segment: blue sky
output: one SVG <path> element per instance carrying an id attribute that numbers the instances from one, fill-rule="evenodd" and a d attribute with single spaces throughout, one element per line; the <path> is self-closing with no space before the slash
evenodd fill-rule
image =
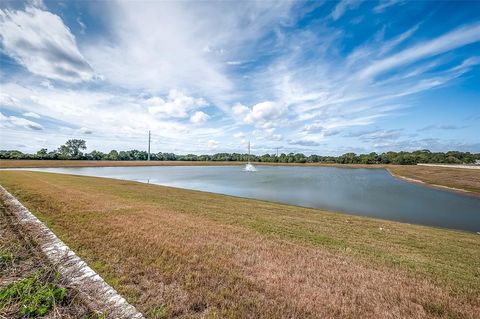
<path id="1" fill-rule="evenodd" d="M 339 2 L 328 1 L 290 2 L 284 1 L 228 2 L 16 1 L 0 3 L 0 78 L 0 149 L 15 149 L 30 152 L 43 148 L 54 149 L 70 138 L 85 138 L 89 150 L 108 150 L 145 149 L 148 130 L 152 131 L 154 152 L 196 153 L 243 152 L 249 139 L 255 153 L 294 152 L 336 155 L 351 151 L 360 153 L 424 149 L 435 151 L 460 150 L 480 153 L 480 1 L 361 1 L 347 0 Z"/>

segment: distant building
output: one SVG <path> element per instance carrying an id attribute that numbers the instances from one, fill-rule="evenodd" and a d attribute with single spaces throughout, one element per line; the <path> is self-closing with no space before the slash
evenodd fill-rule
<path id="1" fill-rule="evenodd" d="M 480 160 L 476 160 L 474 164 L 476 165 L 480 165 Z"/>

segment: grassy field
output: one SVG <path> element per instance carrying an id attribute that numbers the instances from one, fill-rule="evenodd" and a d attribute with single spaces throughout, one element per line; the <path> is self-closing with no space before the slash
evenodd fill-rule
<path id="1" fill-rule="evenodd" d="M 321 318 L 328 317 L 347 318 L 370 317 L 393 318 L 405 317 L 418 318 L 440 317 L 451 318 L 475 318 L 480 312 L 480 235 L 470 233 L 378 220 L 241 198 L 110 179 L 21 171 L 1 171 L 0 183 L 21 201 L 112 285 L 149 318 Z"/>
<path id="2" fill-rule="evenodd" d="M 330 166 L 350 168 L 384 168 L 397 177 L 404 177 L 422 182 L 428 185 L 438 185 L 467 191 L 480 196 L 480 170 L 473 170 L 469 169 L 406 165 L 372 165 L 350 164 L 336 164 L 314 163 L 301 164 L 293 163 L 289 164 L 281 163 L 255 163 L 255 165 L 284 165 L 307 166 Z M 61 160 L 0 160 L 0 168 L 24 168 L 47 167 L 89 167 L 112 166 L 188 166 L 211 165 L 243 165 L 239 162 L 224 162 L 158 161 L 83 161 Z"/>

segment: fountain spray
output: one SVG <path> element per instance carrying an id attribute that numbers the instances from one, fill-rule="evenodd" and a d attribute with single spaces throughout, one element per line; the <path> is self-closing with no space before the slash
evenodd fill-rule
<path id="1" fill-rule="evenodd" d="M 250 140 L 248 143 L 248 162 L 245 167 L 244 170 L 248 172 L 255 172 L 258 170 L 251 164 L 250 157 L 251 157 L 250 152 L 251 151 Z"/>

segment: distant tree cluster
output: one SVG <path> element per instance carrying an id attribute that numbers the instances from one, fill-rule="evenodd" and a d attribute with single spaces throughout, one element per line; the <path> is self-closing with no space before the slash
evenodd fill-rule
<path id="1" fill-rule="evenodd" d="M 387 152 L 380 154 L 375 153 L 363 154 L 347 153 L 340 156 L 327 156 L 313 155 L 307 156 L 300 153 L 291 153 L 287 154 L 283 153 L 278 156 L 269 154 L 265 154 L 260 156 L 236 153 L 219 153 L 212 155 L 197 155 L 193 154 L 179 155 L 172 153 L 151 153 L 151 160 L 158 161 L 244 161 L 282 163 L 326 163 L 349 164 L 390 164 L 411 165 L 419 163 L 429 163 L 470 164 L 480 160 L 480 153 L 460 152 L 456 151 L 442 152 L 431 152 L 428 150 L 420 150 L 411 152 Z M 23 153 L 17 150 L 0 150 L 0 159 L 26 159 L 49 160 L 101 160 L 124 161 L 138 161 L 147 160 L 148 154 L 146 151 L 133 150 L 125 151 L 119 151 L 113 150 L 107 153 L 94 150 L 89 153 L 83 153 L 82 151 L 86 150 L 86 142 L 83 140 L 73 139 L 68 141 L 56 150 L 50 151 L 44 148 L 33 154 L 29 154 Z"/>

